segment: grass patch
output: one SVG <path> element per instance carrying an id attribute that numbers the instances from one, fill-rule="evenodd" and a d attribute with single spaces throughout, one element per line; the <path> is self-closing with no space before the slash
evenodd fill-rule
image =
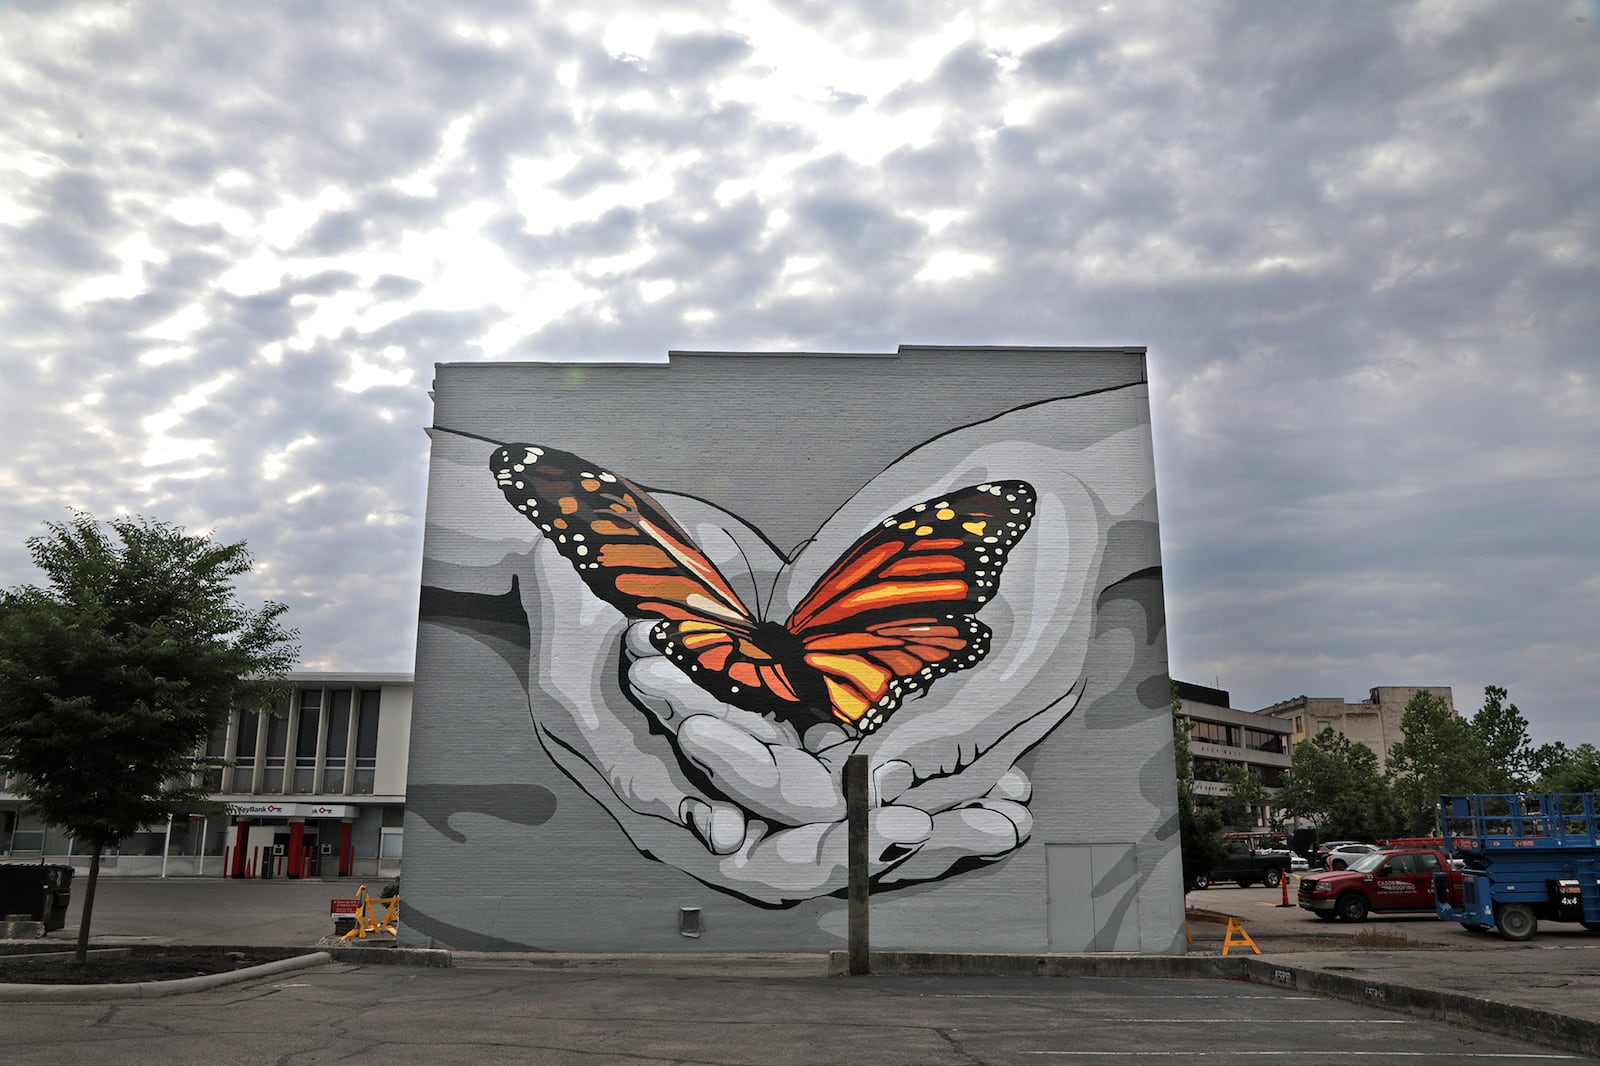
<path id="1" fill-rule="evenodd" d="M 1351 940 L 1352 947 L 1363 949 L 1422 949 L 1428 946 L 1423 942 L 1402 934 L 1374 928 L 1366 928 L 1357 933 Z"/>

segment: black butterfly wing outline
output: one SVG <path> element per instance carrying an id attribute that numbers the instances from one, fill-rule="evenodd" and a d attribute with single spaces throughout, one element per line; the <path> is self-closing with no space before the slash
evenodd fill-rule
<path id="1" fill-rule="evenodd" d="M 575 569 L 591 591 L 629 617 L 713 621 L 742 632 L 752 630 L 758 622 L 715 565 L 701 551 L 687 532 L 644 490 L 627 479 L 571 453 L 540 446 L 512 442 L 495 451 L 490 466 L 507 501 L 538 527 Z"/>
<path id="2" fill-rule="evenodd" d="M 506 500 L 536 524 L 595 594 L 630 618 L 660 618 L 650 637 L 652 644 L 701 687 L 721 701 L 759 713 L 790 717 L 804 712 L 870 733 L 907 698 L 925 691 L 939 677 L 977 665 L 990 650 L 991 630 L 972 616 L 993 595 L 1009 552 L 1028 529 L 1034 510 L 1034 490 L 1024 481 L 1004 481 L 958 489 L 890 516 L 858 539 L 818 581 L 783 625 L 757 619 L 684 529 L 640 486 L 580 457 L 554 448 L 517 443 L 498 448 L 490 463 Z"/>

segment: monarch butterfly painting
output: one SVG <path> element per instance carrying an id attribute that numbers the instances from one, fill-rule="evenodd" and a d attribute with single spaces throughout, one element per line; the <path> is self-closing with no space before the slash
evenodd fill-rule
<path id="1" fill-rule="evenodd" d="M 600 465 L 555 448 L 513 442 L 497 448 L 489 462 L 500 490 L 574 568 L 589 590 L 631 620 L 656 619 L 649 642 L 694 682 L 725 704 L 784 719 L 835 721 L 864 734 L 878 728 L 908 698 L 920 695 L 942 676 L 976 666 L 990 652 L 991 630 L 975 616 L 996 591 L 1007 559 L 1034 519 L 1036 493 L 1026 480 L 999 480 L 951 490 L 880 519 L 832 564 L 781 624 L 752 611 L 695 541 L 644 488 Z"/>

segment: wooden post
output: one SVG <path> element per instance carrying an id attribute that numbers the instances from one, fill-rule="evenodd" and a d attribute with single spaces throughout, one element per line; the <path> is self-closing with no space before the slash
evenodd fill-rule
<path id="1" fill-rule="evenodd" d="M 848 829 L 848 974 L 865 975 L 869 973 L 869 934 L 868 801 L 868 760 L 866 755 L 857 754 L 847 757 L 844 774 Z"/>

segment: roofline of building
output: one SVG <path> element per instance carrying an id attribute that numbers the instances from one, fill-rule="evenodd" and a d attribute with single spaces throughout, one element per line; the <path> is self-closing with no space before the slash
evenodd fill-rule
<path id="1" fill-rule="evenodd" d="M 295 682 L 338 682 L 392 684 L 411 684 L 415 682 L 413 673 L 389 672 L 328 671 L 291 671 L 286 676 L 288 680 Z"/>
<path id="2" fill-rule="evenodd" d="M 836 359 L 892 359 L 908 353 L 928 351 L 987 352 L 1029 354 L 1073 353 L 1096 354 L 1108 353 L 1147 356 L 1147 347 L 1136 345 L 1095 346 L 1091 345 L 942 345 L 909 343 L 898 345 L 895 351 L 722 350 L 668 349 L 665 359 L 652 358 L 554 359 L 485 362 L 481 361 L 436 361 L 435 368 L 471 367 L 505 369 L 524 369 L 530 367 L 610 367 L 669 368 L 674 357 L 794 357 Z"/>

